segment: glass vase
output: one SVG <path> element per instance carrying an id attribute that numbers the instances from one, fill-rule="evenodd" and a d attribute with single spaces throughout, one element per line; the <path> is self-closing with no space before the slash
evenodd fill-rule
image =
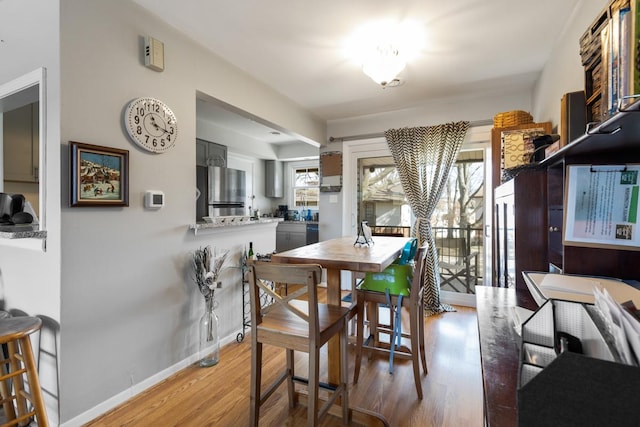
<path id="1" fill-rule="evenodd" d="M 199 366 L 204 367 L 214 366 L 218 363 L 220 350 L 219 333 L 219 325 L 218 318 L 214 310 L 214 299 L 211 295 L 210 297 L 205 298 L 205 310 L 203 315 L 200 320 L 199 331 L 200 336 L 199 357 L 200 359 Z"/>

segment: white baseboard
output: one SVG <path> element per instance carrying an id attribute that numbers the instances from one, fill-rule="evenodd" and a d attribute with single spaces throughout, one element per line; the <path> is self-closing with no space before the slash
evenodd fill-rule
<path id="1" fill-rule="evenodd" d="M 105 413 L 160 382 L 190 365 L 194 363 L 199 359 L 197 353 L 136 384 L 90 409 L 70 420 L 60 424 L 60 427 L 79 427 Z M 242 328 L 221 340 L 221 347 L 236 341 L 237 334 L 242 332 Z"/>
<path id="2" fill-rule="evenodd" d="M 440 294 L 440 298 L 442 303 L 453 305 L 473 307 L 476 307 L 476 299 L 474 294 L 470 294 L 455 292 L 441 290 Z"/>

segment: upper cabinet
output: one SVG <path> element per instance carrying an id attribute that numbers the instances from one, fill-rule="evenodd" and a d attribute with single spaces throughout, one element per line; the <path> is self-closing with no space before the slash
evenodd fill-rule
<path id="1" fill-rule="evenodd" d="M 196 166 L 216 166 L 227 167 L 227 147 L 223 145 L 218 144 L 197 138 L 196 141 Z"/>
<path id="2" fill-rule="evenodd" d="M 39 103 L 35 102 L 7 112 L 3 113 L 3 139 L 4 177 L 4 181 L 27 182 L 39 182 Z"/>

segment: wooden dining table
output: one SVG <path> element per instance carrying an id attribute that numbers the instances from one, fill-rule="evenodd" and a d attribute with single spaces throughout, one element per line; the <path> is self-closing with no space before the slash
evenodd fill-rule
<path id="1" fill-rule="evenodd" d="M 327 280 L 327 304 L 341 305 L 341 271 L 362 272 L 381 272 L 399 257 L 405 244 L 411 239 L 404 237 L 374 236 L 371 244 L 355 244 L 356 237 L 342 237 L 327 240 L 272 255 L 271 262 L 294 264 L 319 264 L 326 270 Z M 340 381 L 340 349 L 339 336 L 334 336 L 328 343 L 328 384 L 337 385 Z M 356 424 L 377 427 L 388 427 L 389 423 L 381 414 L 365 409 L 350 406 L 350 418 Z M 335 405 L 328 412 L 339 415 L 339 406 Z M 299 400 L 304 401 L 305 395 Z"/>
<path id="2" fill-rule="evenodd" d="M 327 280 L 327 304 L 341 305 L 341 270 L 356 272 L 381 272 L 399 257 L 404 246 L 411 239 L 404 237 L 374 236 L 371 244 L 355 244 L 356 238 L 352 236 L 330 239 L 272 255 L 271 262 L 294 264 L 319 264 L 326 270 Z M 328 379 L 330 384 L 339 384 L 340 374 L 340 348 L 338 336 L 328 342 Z"/>

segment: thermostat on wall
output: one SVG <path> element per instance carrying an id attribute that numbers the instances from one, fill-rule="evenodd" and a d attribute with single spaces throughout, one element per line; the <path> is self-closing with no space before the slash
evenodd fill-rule
<path id="1" fill-rule="evenodd" d="M 154 190 L 148 190 L 145 194 L 145 207 L 148 208 L 157 209 L 163 207 L 165 202 L 165 196 L 162 191 Z"/>

